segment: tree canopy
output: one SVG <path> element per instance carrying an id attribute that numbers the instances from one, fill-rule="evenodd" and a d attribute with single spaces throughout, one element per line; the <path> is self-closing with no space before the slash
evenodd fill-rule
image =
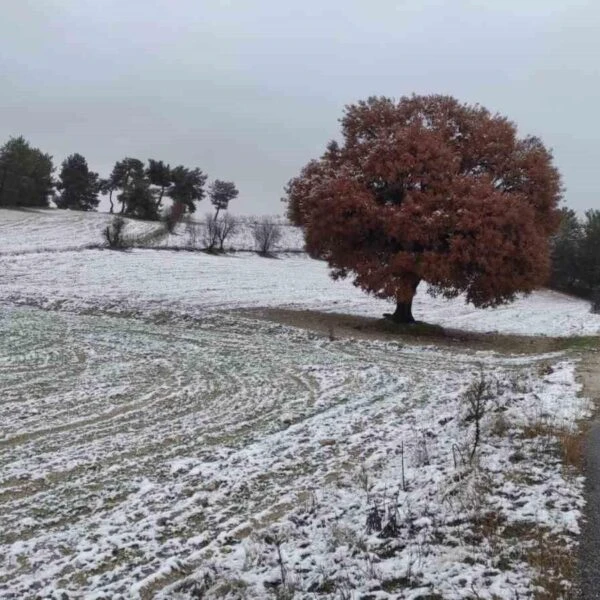
<path id="1" fill-rule="evenodd" d="M 122 206 L 120 213 L 144 219 L 157 220 L 159 215 L 145 167 L 143 161 L 131 157 L 127 157 L 116 162 L 105 189 L 109 191 L 114 190 L 121 190 L 117 197 Z"/>
<path id="2" fill-rule="evenodd" d="M 549 238 L 559 224 L 558 203 L 561 197 L 561 181 L 549 150 L 535 137 L 518 138 L 514 123 L 477 105 L 463 104 L 450 96 L 406 96 L 397 101 L 377 96 L 346 107 L 342 120 L 342 143 L 330 142 L 320 159 L 311 161 L 286 187 L 289 218 L 305 230 L 307 251 L 328 261 L 334 278 L 353 276 L 354 284 L 379 297 L 396 300 L 395 320 L 412 322 L 412 299 L 421 280 L 429 284 L 431 292 L 454 298 L 464 292 L 468 301 L 479 307 L 489 307 L 512 301 L 518 292 L 529 292 L 545 282 L 549 271 Z"/>
<path id="3" fill-rule="evenodd" d="M 75 153 L 67 158 L 62 164 L 58 182 L 56 187 L 61 192 L 55 201 L 58 208 L 66 208 L 78 210 L 95 210 L 99 203 L 98 195 L 101 188 L 101 184 L 98 174 L 89 170 L 86 159 L 82 155 Z"/>
<path id="4" fill-rule="evenodd" d="M 561 214 L 562 218 L 559 230 L 552 240 L 552 267 L 550 285 L 554 289 L 590 299 L 599 298 L 600 290 L 600 210 L 587 210 L 582 220 L 571 209 L 562 209 Z"/>
<path id="5" fill-rule="evenodd" d="M 171 170 L 169 165 L 160 160 L 148 159 L 148 167 L 146 171 L 150 184 L 156 186 L 157 189 L 156 194 L 156 209 L 160 211 L 163 196 L 172 184 Z"/>
<path id="6" fill-rule="evenodd" d="M 211 203 L 215 207 L 217 216 L 221 210 L 227 210 L 230 201 L 234 199 L 238 196 L 239 192 L 233 182 L 224 181 L 216 179 L 210 186 L 209 191 L 209 195 Z"/>
<path id="7" fill-rule="evenodd" d="M 172 185 L 169 189 L 168 194 L 176 204 L 181 204 L 189 213 L 193 213 L 196 209 L 195 202 L 201 201 L 205 195 L 204 187 L 207 177 L 199 168 L 189 169 L 181 165 L 171 169 L 171 177 Z"/>
<path id="8" fill-rule="evenodd" d="M 0 206 L 23 206 L 48 207 L 54 184 L 52 174 L 54 169 L 51 156 L 33 147 L 23 137 L 12 138 L 0 148 Z"/>

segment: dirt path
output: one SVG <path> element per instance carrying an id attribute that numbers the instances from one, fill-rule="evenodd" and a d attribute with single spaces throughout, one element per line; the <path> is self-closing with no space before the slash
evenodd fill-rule
<path id="1" fill-rule="evenodd" d="M 335 338 L 348 338 L 390 341 L 405 341 L 411 344 L 432 345 L 478 351 L 487 350 L 513 354 L 538 354 L 575 348 L 584 349 L 597 346 L 599 337 L 581 337 L 575 338 L 536 336 L 508 335 L 495 333 L 479 333 L 419 323 L 412 325 L 398 325 L 385 319 L 311 310 L 280 308 L 257 308 L 233 311 L 249 317 L 305 329 Z"/>
<path id="2" fill-rule="evenodd" d="M 586 442 L 585 463 L 587 505 L 585 511 L 585 521 L 582 528 L 580 551 L 581 587 L 581 600 L 588 600 L 600 599 L 600 415 L 598 411 L 590 428 Z M 580 380 L 583 385 L 583 394 L 595 401 L 598 408 L 600 408 L 600 350 L 587 352 L 580 365 L 579 370 Z"/>

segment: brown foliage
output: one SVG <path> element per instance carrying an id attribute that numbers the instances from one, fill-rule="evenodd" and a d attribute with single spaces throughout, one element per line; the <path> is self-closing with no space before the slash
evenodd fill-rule
<path id="1" fill-rule="evenodd" d="M 495 306 L 513 300 L 516 293 L 530 291 L 545 283 L 549 266 L 548 239 L 559 224 L 557 206 L 561 196 L 560 175 L 552 163 L 552 155 L 536 137 L 518 138 L 514 123 L 481 107 L 462 104 L 451 97 L 435 95 L 405 97 L 397 101 L 374 97 L 347 107 L 341 120 L 343 143 L 331 142 L 320 159 L 311 161 L 287 186 L 288 217 L 305 230 L 307 248 L 311 255 L 328 260 L 334 278 L 352 276 L 356 285 L 377 296 L 409 304 L 420 281 L 428 282 L 432 290 L 451 298 L 465 292 L 467 300 L 480 307 Z"/>

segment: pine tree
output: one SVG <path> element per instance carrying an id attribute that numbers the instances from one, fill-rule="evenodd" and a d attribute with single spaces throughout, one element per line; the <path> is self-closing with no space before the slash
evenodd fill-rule
<path id="1" fill-rule="evenodd" d="M 583 224 L 583 238 L 580 245 L 578 259 L 580 267 L 581 278 L 589 291 L 588 296 L 600 289 L 600 210 L 588 210 L 585 214 L 585 218 Z"/>
<path id="2" fill-rule="evenodd" d="M 117 189 L 112 180 L 110 176 L 109 178 L 104 178 L 100 179 L 99 184 L 99 192 L 102 194 L 109 194 L 109 200 L 110 206 L 109 213 L 112 214 L 114 213 L 114 205 L 112 197 L 113 192 Z"/>
<path id="3" fill-rule="evenodd" d="M 213 182 L 209 188 L 209 197 L 212 204 L 215 208 L 215 215 L 208 214 L 206 223 L 207 235 L 207 250 L 213 251 L 218 242 L 220 251 L 223 250 L 225 241 L 230 235 L 234 233 L 237 226 L 236 220 L 229 215 L 219 218 L 219 214 L 221 210 L 226 211 L 231 200 L 237 197 L 239 193 L 233 182 L 222 181 L 217 179 Z"/>
<path id="4" fill-rule="evenodd" d="M 166 164 L 162 161 L 158 161 L 153 159 L 149 159 L 146 173 L 151 185 L 158 187 L 156 194 L 157 198 L 156 203 L 156 210 L 160 212 L 163 197 L 170 187 L 172 185 L 171 172 L 170 166 Z"/>
<path id="5" fill-rule="evenodd" d="M 550 286 L 554 289 L 571 293 L 581 293 L 585 287 L 581 262 L 581 256 L 584 233 L 582 226 L 574 211 L 570 209 L 562 209 L 561 214 L 561 223 L 558 231 L 552 239 Z"/>
<path id="6" fill-rule="evenodd" d="M 135 217 L 146 220 L 159 220 L 159 215 L 154 197 L 147 178 L 143 177 L 142 178 L 133 180 L 127 192 L 126 204 L 127 204 L 126 214 Z"/>
<path id="7" fill-rule="evenodd" d="M 51 156 L 31 147 L 29 143 L 21 136 L 16 138 L 11 138 L 5 145 L 0 148 L 0 206 L 28 206 L 47 207 L 53 192 L 54 182 L 52 176 L 54 169 Z"/>
<path id="8" fill-rule="evenodd" d="M 149 220 L 158 220 L 159 214 L 150 185 L 149 179 L 143 162 L 138 159 L 128 157 L 116 163 L 109 178 L 110 188 L 121 191 L 116 198 L 121 204 L 121 214 Z"/>
<path id="9" fill-rule="evenodd" d="M 88 211 L 96 209 L 99 203 L 98 195 L 101 188 L 101 183 L 98 174 L 89 170 L 86 159 L 81 155 L 76 153 L 68 157 L 62 164 L 59 180 L 57 184 L 57 189 L 61 192 L 55 201 L 58 208 Z"/>
<path id="10" fill-rule="evenodd" d="M 215 208 L 215 219 L 217 218 L 220 211 L 228 209 L 229 202 L 237 197 L 239 193 L 234 183 L 216 179 L 211 185 L 209 189 L 209 197 L 212 204 Z"/>
<path id="11" fill-rule="evenodd" d="M 191 169 L 182 166 L 178 166 L 171 170 L 171 177 L 172 185 L 168 191 L 168 196 L 177 204 L 181 204 L 190 213 L 195 212 L 196 208 L 195 203 L 200 201 L 204 198 L 205 194 L 204 186 L 207 178 L 199 168 Z"/>

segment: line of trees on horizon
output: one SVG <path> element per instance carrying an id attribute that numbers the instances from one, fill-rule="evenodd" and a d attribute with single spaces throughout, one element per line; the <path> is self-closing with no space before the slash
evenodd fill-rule
<path id="1" fill-rule="evenodd" d="M 600 312 L 600 210 L 595 209 L 587 211 L 582 219 L 572 209 L 563 209 L 560 228 L 552 240 L 551 271 L 549 286 L 553 289 L 571 294 L 591 300 L 593 312 Z"/>
<path id="2" fill-rule="evenodd" d="M 55 169 L 50 155 L 32 146 L 23 136 L 9 139 L 0 149 L 0 207 L 49 207 L 52 200 L 59 209 L 93 211 L 97 209 L 102 194 L 107 195 L 110 205 L 110 213 L 147 220 L 163 219 L 170 231 L 185 213 L 190 214 L 196 212 L 196 204 L 208 196 L 215 211 L 206 215 L 205 245 L 208 251 L 223 251 L 225 239 L 236 231 L 238 223 L 227 211 L 230 203 L 239 193 L 234 183 L 229 181 L 215 180 L 206 189 L 207 177 L 200 168 L 190 168 L 180 165 L 173 167 L 161 160 L 149 159 L 146 164 L 137 158 L 127 157 L 116 162 L 109 176 L 105 179 L 90 169 L 85 158 L 77 153 L 68 156 L 62 163 L 57 180 L 53 176 Z M 596 310 L 600 311 L 600 210 L 588 210 L 582 219 L 571 209 L 562 208 L 560 228 L 551 240 L 551 270 L 548 286 L 553 289 L 590 299 Z M 162 205 L 168 197 L 178 209 L 175 216 Z M 257 248 L 262 246 L 257 239 Z"/>
<path id="3" fill-rule="evenodd" d="M 55 169 L 51 156 L 32 146 L 22 135 L 9 139 L 0 149 L 0 207 L 49 207 L 52 200 L 58 209 L 89 211 L 97 210 L 101 195 L 107 195 L 110 205 L 109 212 L 147 220 L 158 220 L 169 215 L 164 212 L 163 200 L 169 198 L 181 208 L 179 212 L 192 213 L 196 212 L 196 205 L 208 195 L 215 211 L 212 217 L 216 223 L 220 223 L 219 215 L 228 209 L 230 201 L 236 198 L 239 193 L 234 182 L 215 179 L 206 190 L 208 176 L 199 168 L 189 168 L 183 165 L 172 167 L 161 160 L 149 159 L 146 164 L 140 159 L 127 157 L 116 162 L 109 176 L 105 179 L 90 169 L 85 158 L 79 153 L 72 154 L 63 161 L 56 181 L 53 176 Z"/>

